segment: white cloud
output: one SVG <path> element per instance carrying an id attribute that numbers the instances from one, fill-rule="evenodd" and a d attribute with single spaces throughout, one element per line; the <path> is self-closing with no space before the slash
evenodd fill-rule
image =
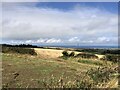
<path id="1" fill-rule="evenodd" d="M 103 41 L 107 42 L 111 40 L 110 39 L 106 37 L 100 37 L 96 40 L 98 40 L 98 42 L 105 42 Z"/>
<path id="2" fill-rule="evenodd" d="M 91 40 L 85 40 L 87 41 L 82 41 L 82 43 L 91 43 L 96 42 Z"/>
<path id="3" fill-rule="evenodd" d="M 46 44 L 45 43 L 51 44 L 49 43 L 61 43 L 62 42 L 61 39 L 54 39 L 56 38 L 46 39 L 47 38 L 44 39 L 40 38 L 42 39 L 34 40 L 25 40 L 21 41 L 17 40 L 10 40 L 9 43 L 12 44 L 44 44 L 42 43 Z"/>
<path id="4" fill-rule="evenodd" d="M 53 39 L 49 39 L 45 42 L 48 43 L 60 43 L 62 41 L 60 39 L 56 39 L 52 38 Z"/>
<path id="5" fill-rule="evenodd" d="M 26 40 L 25 43 L 28 44 L 35 43 L 31 40 Z"/>
<path id="6" fill-rule="evenodd" d="M 71 38 L 67 41 L 72 42 L 79 42 L 80 41 L 78 37 L 74 37 L 72 38 Z"/>
<path id="7" fill-rule="evenodd" d="M 7 4 L 3 4 L 3 20 L 2 25 L 3 23 L 3 32 L 0 32 L 1 33 L 3 34 L 2 38 L 4 39 L 2 40 L 22 40 L 27 42 L 25 43 L 58 43 L 62 41 L 63 43 L 68 41 L 69 42 L 78 42 L 83 43 L 81 42 L 92 43 L 98 43 L 98 41 L 99 41 L 104 44 L 111 40 L 112 42 L 110 43 L 115 43 L 111 37 L 117 37 L 118 33 L 117 30 L 117 21 L 118 19 L 117 14 L 111 13 L 107 11 L 99 9 L 99 8 L 84 7 L 80 7 L 78 6 L 66 12 L 58 9 L 44 8 L 38 8 L 34 6 L 21 4 L 9 4 L 5 3 Z M 99 38 L 98 39 L 98 40 L 95 39 Z"/>
<path id="8" fill-rule="evenodd" d="M 39 39 L 35 42 L 38 43 L 45 43 L 46 41 L 46 39 Z"/>

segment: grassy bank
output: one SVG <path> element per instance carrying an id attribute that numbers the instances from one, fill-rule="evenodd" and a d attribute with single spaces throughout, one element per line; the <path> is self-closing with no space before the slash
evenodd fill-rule
<path id="1" fill-rule="evenodd" d="M 59 59 L 47 59 L 41 58 L 38 56 L 25 55 L 12 53 L 13 54 L 8 54 L 4 53 L 6 54 L 2 54 L 3 60 L 3 70 L 2 68 L 3 76 L 3 87 L 7 87 L 11 88 L 15 87 L 20 88 L 42 88 L 44 87 L 48 88 L 53 87 L 51 88 L 60 87 L 69 87 L 73 88 L 77 87 L 78 88 L 86 86 L 87 88 L 91 83 L 95 82 L 85 73 L 92 68 L 93 69 L 100 67 L 98 66 L 100 65 L 95 65 L 90 63 L 86 63 L 82 62 L 80 63 L 76 61 L 72 60 L 64 60 L 57 58 Z M 95 87 L 96 87 L 96 84 L 91 84 Z"/>

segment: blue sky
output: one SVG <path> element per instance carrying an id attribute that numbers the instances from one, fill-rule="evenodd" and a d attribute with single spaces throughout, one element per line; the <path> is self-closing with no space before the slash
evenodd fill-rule
<path id="1" fill-rule="evenodd" d="M 67 43 L 69 45 L 79 44 L 84 45 L 117 45 L 118 41 L 118 20 L 118 3 L 112 2 L 73 2 L 49 2 L 51 3 L 45 2 L 29 2 L 31 3 L 25 2 L 27 3 L 4 3 L 3 6 L 3 18 L 2 22 L 3 28 L 3 32 L 0 32 L 3 34 L 2 39 L 3 39 L 2 43 L 17 44 L 25 43 L 26 44 L 39 44 L 59 45 L 63 45 Z"/>
<path id="2" fill-rule="evenodd" d="M 117 13 L 118 11 L 118 3 L 116 2 L 71 2 L 73 3 L 69 2 L 58 2 L 60 3 L 56 2 L 42 2 L 44 3 L 39 3 L 35 6 L 39 7 L 50 8 L 54 8 L 59 9 L 64 11 L 65 9 L 65 11 L 70 10 L 77 4 L 79 4 L 79 5 L 88 7 L 99 8 L 104 9 L 110 12 Z"/>

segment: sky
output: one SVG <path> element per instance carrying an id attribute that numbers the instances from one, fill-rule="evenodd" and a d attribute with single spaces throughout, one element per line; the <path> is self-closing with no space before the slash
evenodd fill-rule
<path id="1" fill-rule="evenodd" d="M 74 45 L 78 44 L 83 45 L 117 45 L 118 41 L 118 3 L 116 2 L 25 2 L 18 2 L 8 2 L 2 4 L 2 31 L 0 31 L 1 34 L 2 32 L 2 39 L 1 43 L 14 44 L 28 44 L 47 45 Z"/>

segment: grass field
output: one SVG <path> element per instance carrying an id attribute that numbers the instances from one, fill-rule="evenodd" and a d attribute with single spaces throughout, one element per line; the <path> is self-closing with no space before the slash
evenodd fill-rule
<path id="1" fill-rule="evenodd" d="M 27 55 L 15 54 L 11 54 L 5 53 L 7 54 L 2 53 L 2 79 L 3 87 L 15 88 L 42 88 L 51 85 L 55 87 L 59 87 L 56 82 L 63 80 L 64 84 L 69 87 L 69 86 L 74 87 L 73 83 L 77 80 L 79 80 L 85 77 L 85 73 L 92 68 L 96 68 L 110 65 L 117 66 L 117 64 L 113 64 L 112 62 L 107 62 L 107 64 L 104 63 L 104 61 L 96 60 L 83 60 L 78 62 L 78 59 L 70 58 L 68 60 L 64 60 L 61 58 L 59 58 L 59 55 L 61 51 L 49 51 L 46 49 L 48 51 L 43 50 L 40 50 L 38 55 L 37 56 Z M 117 87 L 117 82 L 118 82 L 116 77 L 113 77 L 108 84 L 107 84 L 103 87 Z M 55 54 L 55 59 L 54 57 Z M 51 54 L 51 58 L 50 56 Z M 111 84 L 112 82 L 112 86 Z M 38 50 L 37 51 L 38 53 Z M 47 52 L 47 55 L 46 53 Z"/>
<path id="2" fill-rule="evenodd" d="M 50 49 L 46 49 L 34 48 L 34 49 L 37 53 L 39 55 L 42 57 L 47 58 L 45 57 L 50 58 L 57 58 L 61 56 L 62 56 L 62 51 L 63 53 L 64 49 L 62 50 Z M 100 58 L 101 58 L 105 55 L 101 55 L 97 54 L 95 55 L 98 56 Z M 74 51 L 76 55 L 77 54 L 81 53 L 83 52 L 80 52 Z M 73 51 L 68 51 L 68 53 L 71 53 Z"/>

